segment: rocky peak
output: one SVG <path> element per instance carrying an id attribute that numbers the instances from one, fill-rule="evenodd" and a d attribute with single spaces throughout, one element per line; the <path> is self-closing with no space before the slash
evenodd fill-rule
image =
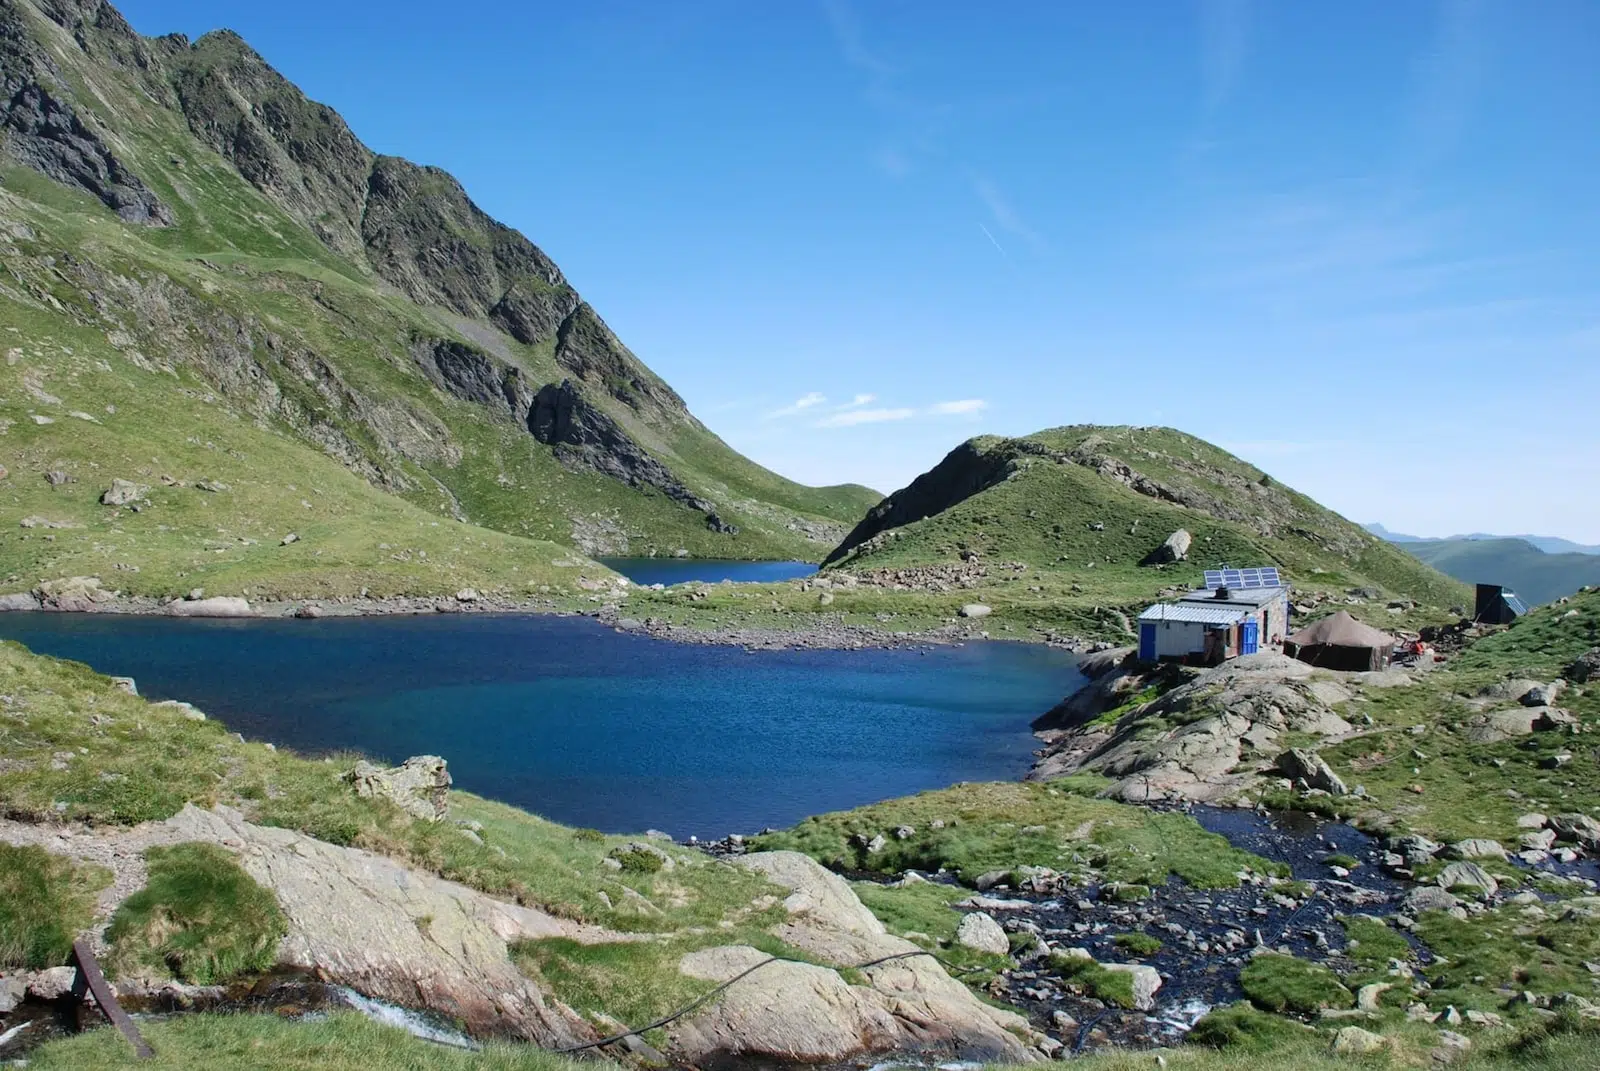
<path id="1" fill-rule="evenodd" d="M 89 193 L 130 223 L 164 226 L 173 222 L 171 210 L 116 155 L 92 121 L 73 105 L 71 88 L 45 49 L 39 45 L 20 0 L 0 0 L 0 133 L 0 156 L 38 171 L 60 183 Z M 99 5 L 63 2 L 47 6 L 59 26 L 70 29 L 81 22 L 81 10 Z M 103 22 L 127 28 L 113 10 Z M 79 31 L 80 48 L 87 38 Z"/>

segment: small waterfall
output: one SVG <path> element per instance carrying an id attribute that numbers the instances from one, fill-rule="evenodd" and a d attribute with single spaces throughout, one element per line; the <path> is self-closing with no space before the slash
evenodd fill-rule
<path id="1" fill-rule="evenodd" d="M 459 1031 L 445 1027 L 425 1014 L 367 997 L 348 987 L 333 987 L 331 993 L 337 1000 L 377 1022 L 401 1028 L 419 1039 L 451 1047 L 478 1052 L 483 1046 Z"/>

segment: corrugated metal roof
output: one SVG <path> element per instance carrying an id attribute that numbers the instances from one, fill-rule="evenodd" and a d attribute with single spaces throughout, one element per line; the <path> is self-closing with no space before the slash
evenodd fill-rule
<path id="1" fill-rule="evenodd" d="M 1195 623 L 1222 626 L 1235 625 L 1246 616 L 1247 610 L 1223 605 L 1214 606 L 1191 603 L 1162 604 L 1158 603 L 1149 607 L 1140 614 L 1139 621 L 1165 621 Z"/>

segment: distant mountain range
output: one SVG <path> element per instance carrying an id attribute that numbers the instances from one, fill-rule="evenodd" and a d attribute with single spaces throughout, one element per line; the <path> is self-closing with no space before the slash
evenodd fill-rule
<path id="1" fill-rule="evenodd" d="M 1403 544 L 1426 542 L 1487 541 L 1520 540 L 1547 554 L 1567 554 L 1600 555 L 1600 545 L 1585 545 L 1559 537 L 1526 534 L 1502 535 L 1483 533 L 1460 534 L 1447 537 L 1424 537 L 1389 531 L 1380 523 L 1374 522 L 1363 525 L 1371 533 L 1390 542 Z"/>
<path id="2" fill-rule="evenodd" d="M 1470 583 L 1497 583 L 1513 589 L 1530 605 L 1546 603 L 1590 585 L 1600 585 L 1600 547 L 1582 545 L 1556 537 L 1520 536 L 1496 536 L 1478 533 L 1441 539 L 1429 539 L 1391 532 L 1376 523 L 1365 525 L 1368 530 L 1454 578 Z"/>

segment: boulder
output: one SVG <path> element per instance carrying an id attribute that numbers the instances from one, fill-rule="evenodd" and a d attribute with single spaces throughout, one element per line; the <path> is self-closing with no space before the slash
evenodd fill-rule
<path id="1" fill-rule="evenodd" d="M 1345 784 L 1318 753 L 1299 748 L 1292 748 L 1278 756 L 1276 763 L 1277 768 L 1284 776 L 1296 781 L 1303 780 L 1309 788 L 1327 792 L 1332 795 L 1344 795 L 1349 792 Z"/>
<path id="2" fill-rule="evenodd" d="M 1503 861 L 1507 860 L 1507 854 L 1503 846 L 1495 840 L 1483 838 L 1471 838 L 1454 843 L 1445 851 L 1450 859 L 1495 859 Z"/>
<path id="3" fill-rule="evenodd" d="M 103 588 L 98 578 L 81 576 L 46 581 L 40 584 L 36 594 L 41 604 L 47 609 L 66 611 L 87 611 L 96 609 L 99 605 L 114 600 L 113 593 Z"/>
<path id="4" fill-rule="evenodd" d="M 1516 821 L 1517 828 L 1537 830 L 1542 829 L 1548 824 L 1549 820 L 1547 816 L 1541 813 L 1531 812 L 1520 816 Z"/>
<path id="5" fill-rule="evenodd" d="M 148 487 L 118 478 L 113 480 L 111 488 L 102 493 L 99 501 L 103 504 L 113 506 L 124 506 L 143 500 L 148 493 Z"/>
<path id="6" fill-rule="evenodd" d="M 980 603 L 972 603 L 961 606 L 959 613 L 961 617 L 973 619 L 987 617 L 993 612 L 990 606 Z"/>
<path id="7" fill-rule="evenodd" d="M 41 605 L 33 593 L 23 592 L 0 595 L 0 612 L 32 610 L 37 610 Z"/>
<path id="8" fill-rule="evenodd" d="M 1154 995 L 1162 987 L 1162 977 L 1156 968 L 1140 964 L 1105 963 L 1101 965 L 1105 970 L 1126 973 L 1132 975 L 1134 1008 L 1140 1011 L 1151 1011 L 1155 1005 Z"/>
<path id="9" fill-rule="evenodd" d="M 1580 656 L 1563 671 L 1563 678 L 1575 683 L 1585 683 L 1595 680 L 1600 680 L 1600 646 L 1591 649 Z"/>
<path id="10" fill-rule="evenodd" d="M 77 973 L 75 968 L 70 966 L 58 966 L 34 972 L 26 981 L 26 994 L 33 999 L 43 1001 L 54 1001 L 70 993 Z"/>
<path id="11" fill-rule="evenodd" d="M 1519 698 L 1519 702 L 1524 706 L 1531 707 L 1551 707 L 1568 683 L 1563 678 L 1547 683 L 1539 684 L 1523 693 Z"/>
<path id="12" fill-rule="evenodd" d="M 1009 941 L 1004 931 L 991 915 L 981 912 L 964 915 L 958 927 L 955 939 L 957 944 L 973 950 L 994 955 L 1007 955 L 1009 951 Z"/>
<path id="13" fill-rule="evenodd" d="M 352 784 L 358 796 L 388 798 L 412 815 L 428 821 L 439 821 L 448 816 L 448 792 L 452 780 L 447 770 L 445 760 L 437 756 L 415 756 L 396 767 L 384 768 L 362 760 L 344 775 L 344 780 Z"/>
<path id="14" fill-rule="evenodd" d="M 1158 548 L 1150 554 L 1146 560 L 1156 564 L 1186 561 L 1193 541 L 1192 535 L 1186 529 L 1178 529 L 1169 535 Z"/>
<path id="15" fill-rule="evenodd" d="M 847 883 L 808 857 L 794 852 L 763 852 L 740 857 L 737 862 L 790 891 L 783 903 L 788 917 L 772 932 L 818 964 L 846 967 L 890 956 L 902 957 L 860 970 L 866 985 L 847 985 L 830 966 L 777 962 L 736 981 L 709 1006 L 668 1027 L 670 1055 L 701 1067 L 721 1056 L 821 1063 L 895 1051 L 937 1050 L 959 1059 L 991 1063 L 1023 1063 L 1041 1060 L 1037 1045 L 1043 1038 L 1018 1015 L 986 1006 L 913 943 L 888 934 L 882 923 L 863 906 Z M 698 978 L 727 980 L 759 961 L 763 954 L 740 945 L 689 954 L 679 969 Z"/>
<path id="16" fill-rule="evenodd" d="M 1590 848 L 1600 848 L 1600 821 L 1581 813 L 1558 814 L 1550 818 L 1549 826 L 1556 831 L 1560 840 L 1576 842 Z"/>
<path id="17" fill-rule="evenodd" d="M 1543 713 L 1541 708 L 1520 707 L 1476 716 L 1467 724 L 1466 737 L 1474 743 L 1493 743 L 1530 734 L 1535 731 Z"/>
<path id="18" fill-rule="evenodd" d="M 1523 833 L 1520 842 L 1523 850 L 1547 852 L 1552 849 L 1557 839 L 1557 831 L 1550 829 L 1542 829 Z"/>
<path id="19" fill-rule="evenodd" d="M 1487 895 L 1493 895 L 1499 887 L 1496 879 L 1476 863 L 1465 861 L 1450 863 L 1437 875 L 1436 882 L 1441 889 L 1449 890 L 1461 887 L 1472 887 L 1480 890 Z"/>
<path id="20" fill-rule="evenodd" d="M 247 600 L 240 597 L 217 596 L 209 598 L 203 598 L 192 600 L 176 600 L 166 605 L 165 612 L 172 616 L 187 617 L 232 618 L 255 616 Z"/>
<path id="21" fill-rule="evenodd" d="M 1374 1033 L 1359 1027 L 1348 1026 L 1339 1029 L 1334 1035 L 1332 1050 L 1337 1055 L 1366 1055 L 1382 1051 L 1387 1047 L 1388 1041 L 1383 1035 Z"/>
<path id="22" fill-rule="evenodd" d="M 1408 892 L 1401 902 L 1401 908 L 1404 913 L 1414 917 L 1426 911 L 1443 911 L 1464 917 L 1465 913 L 1458 898 L 1446 889 L 1435 886 L 1419 886 Z"/>
<path id="23" fill-rule="evenodd" d="M 1404 857 L 1407 866 L 1416 867 L 1426 863 L 1443 850 L 1443 845 L 1419 834 L 1407 834 L 1391 838 L 1388 843 L 1391 850 Z"/>

